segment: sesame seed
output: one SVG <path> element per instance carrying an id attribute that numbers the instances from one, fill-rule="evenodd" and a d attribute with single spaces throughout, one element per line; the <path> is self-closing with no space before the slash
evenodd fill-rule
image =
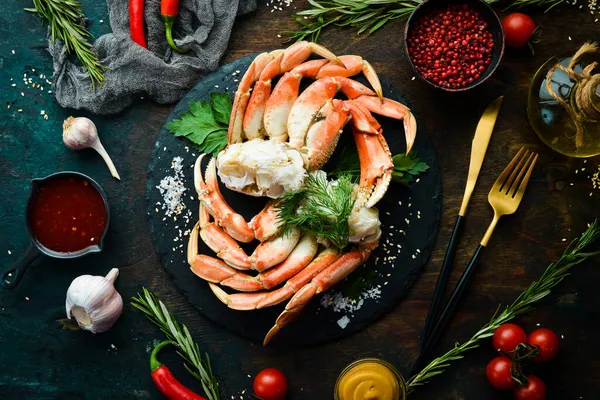
<path id="1" fill-rule="evenodd" d="M 13 50 L 11 51 L 14 56 L 15 54 L 15 50 Z"/>

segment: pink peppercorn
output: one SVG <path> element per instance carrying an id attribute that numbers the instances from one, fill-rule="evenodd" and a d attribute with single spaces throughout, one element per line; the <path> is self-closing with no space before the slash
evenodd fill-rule
<path id="1" fill-rule="evenodd" d="M 492 34 L 487 29 L 488 25 L 480 16 L 478 12 L 470 8 L 465 4 L 451 6 L 437 10 L 425 15 L 414 23 L 408 35 L 407 46 L 410 57 L 417 70 L 427 79 L 437 85 L 447 88 L 457 88 L 464 87 L 478 79 L 490 63 L 492 51 L 495 43 Z"/>

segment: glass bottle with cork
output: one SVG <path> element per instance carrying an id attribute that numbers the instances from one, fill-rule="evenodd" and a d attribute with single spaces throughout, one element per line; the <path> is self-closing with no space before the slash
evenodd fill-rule
<path id="1" fill-rule="evenodd" d="M 561 59 L 553 58 L 546 62 L 538 71 L 533 79 L 529 94 L 527 110 L 530 123 L 534 130 L 543 142 L 556 151 L 569 156 L 582 158 L 594 156 L 600 154 L 600 72 L 595 70 L 598 64 L 595 60 L 600 60 L 597 43 L 585 43 L 573 56 Z"/>

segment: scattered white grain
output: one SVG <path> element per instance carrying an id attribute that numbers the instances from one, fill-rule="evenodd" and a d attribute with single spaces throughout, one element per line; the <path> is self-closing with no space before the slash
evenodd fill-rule
<path id="1" fill-rule="evenodd" d="M 11 51 L 14 56 L 15 54 L 15 50 L 13 50 Z"/>

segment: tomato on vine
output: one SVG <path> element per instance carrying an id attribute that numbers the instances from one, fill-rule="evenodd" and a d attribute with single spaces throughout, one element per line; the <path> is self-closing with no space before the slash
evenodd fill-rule
<path id="1" fill-rule="evenodd" d="M 498 351 L 508 353 L 513 352 L 518 345 L 527 341 L 527 336 L 524 330 L 516 324 L 508 323 L 499 326 L 495 331 L 492 339 L 494 348 Z"/>
<path id="2" fill-rule="evenodd" d="M 539 352 L 535 359 L 537 361 L 548 361 L 552 359 L 557 355 L 559 348 L 559 340 L 557 335 L 552 330 L 543 328 L 534 331 L 530 334 L 527 340 L 527 343 L 532 346 L 536 346 L 539 348 Z"/>
<path id="3" fill-rule="evenodd" d="M 517 383 L 513 380 L 511 368 L 512 364 L 511 359 L 505 356 L 499 356 L 490 361 L 486 369 L 486 376 L 491 385 L 500 390 L 509 390 L 514 388 Z"/>
<path id="4" fill-rule="evenodd" d="M 513 393 L 516 400 L 545 400 L 547 392 L 546 387 L 543 381 L 539 378 L 535 376 L 528 376 L 528 383 L 525 385 L 515 389 Z"/>

